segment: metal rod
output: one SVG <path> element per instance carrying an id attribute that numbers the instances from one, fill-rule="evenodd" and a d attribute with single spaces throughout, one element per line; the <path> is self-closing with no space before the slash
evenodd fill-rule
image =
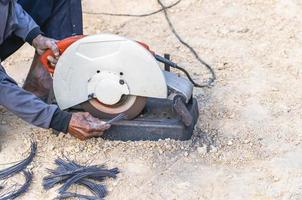
<path id="1" fill-rule="evenodd" d="M 112 119 L 106 122 L 106 124 L 111 124 L 116 122 L 127 118 L 127 115 L 123 113 L 122 113 L 118 115 Z"/>
<path id="2" fill-rule="evenodd" d="M 170 72 L 170 64 L 169 66 L 166 62 L 164 68 L 166 69 L 164 70 Z M 164 54 L 164 58 L 167 58 L 165 59 L 170 60 L 170 54 Z"/>

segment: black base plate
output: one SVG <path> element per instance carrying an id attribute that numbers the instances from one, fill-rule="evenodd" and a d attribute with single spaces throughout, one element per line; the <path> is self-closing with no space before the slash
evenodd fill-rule
<path id="1" fill-rule="evenodd" d="M 164 139 L 168 138 L 178 140 L 189 140 L 192 136 L 194 127 L 197 122 L 199 114 L 198 105 L 197 101 L 194 97 L 188 104 L 187 107 L 189 111 L 193 117 L 193 122 L 191 126 L 187 127 L 183 124 L 179 117 L 173 110 L 172 101 L 167 99 L 157 99 L 149 98 L 146 106 L 142 114 L 135 119 L 127 121 L 121 121 L 114 124 L 110 129 L 106 131 L 102 137 L 105 139 L 113 140 L 130 141 L 151 140 L 155 141 L 160 139 Z"/>

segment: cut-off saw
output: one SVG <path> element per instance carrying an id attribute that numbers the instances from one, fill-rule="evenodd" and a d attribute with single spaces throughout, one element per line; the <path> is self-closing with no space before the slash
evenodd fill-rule
<path id="1" fill-rule="evenodd" d="M 155 140 L 169 138 L 183 140 L 190 139 L 192 135 L 194 127 L 198 118 L 198 107 L 196 99 L 193 98 L 193 85 L 188 79 L 170 71 L 170 67 L 175 65 L 169 58 L 169 54 L 162 57 L 151 51 L 146 44 L 112 34 L 99 34 L 87 36 L 82 35 L 78 36 L 73 36 L 57 42 L 58 47 L 61 55 L 55 68 L 48 63 L 47 57 L 53 55 L 50 50 L 45 52 L 40 59 L 50 74 L 53 74 L 53 90 L 55 101 L 62 110 L 83 110 L 89 112 L 94 116 L 104 120 L 109 120 L 122 113 L 127 117 L 127 119 L 114 123 L 111 128 L 104 133 L 104 138 L 118 140 Z M 160 66 L 161 62 L 165 66 Z"/>

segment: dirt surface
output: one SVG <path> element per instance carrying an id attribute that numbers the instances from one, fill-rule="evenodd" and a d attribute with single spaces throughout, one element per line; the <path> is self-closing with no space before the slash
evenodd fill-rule
<path id="1" fill-rule="evenodd" d="M 60 134 L 57 138 L 48 131 L 35 128 L 23 122 L 4 109 L 0 108 L 0 118 L 1 148 L 0 159 L 1 163 L 9 163 L 20 159 L 28 153 L 31 137 L 38 141 L 38 153 L 31 167 L 34 174 L 34 182 L 27 193 L 19 199 L 53 199 L 56 195 L 56 189 L 44 191 L 41 185 L 42 177 L 46 175 L 46 168 L 53 168 L 53 160 L 63 154 L 80 162 L 105 163 L 110 167 L 118 167 L 123 171 L 116 180 L 105 181 L 110 192 L 107 199 L 158 199 L 243 200 L 302 200 L 302 126 L 301 121 L 302 105 L 301 73 L 302 57 L 302 3 L 298 0 L 183 0 L 180 4 L 170 10 L 171 19 L 180 35 L 200 53 L 205 60 L 213 66 L 217 74 L 218 79 L 213 88 L 204 90 L 196 89 L 195 94 L 199 101 L 200 109 L 200 118 L 193 139 L 185 142 L 169 140 L 154 142 L 131 142 L 105 141 L 100 138 L 82 142 L 68 135 Z M 115 33 L 146 42 L 159 53 L 171 52 L 174 60 L 185 65 L 198 81 L 203 80 L 206 71 L 197 63 L 187 49 L 181 45 L 171 33 L 162 13 L 144 18 L 134 18 L 85 15 L 85 34 L 91 34 L 105 32 Z M 144 13 L 160 8 L 155 0 L 113 0 L 109 1 L 85 0 L 83 4 L 86 11 L 102 11 L 120 13 Z M 8 72 L 22 84 L 33 54 L 31 47 L 26 46 L 4 63 Z M 166 5 L 173 1 L 164 1 Z"/>

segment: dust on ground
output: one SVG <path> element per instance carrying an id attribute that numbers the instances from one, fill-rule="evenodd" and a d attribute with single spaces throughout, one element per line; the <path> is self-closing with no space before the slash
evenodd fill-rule
<path id="1" fill-rule="evenodd" d="M 82 142 L 64 134 L 56 136 L 47 131 L 33 127 L 23 122 L 4 109 L 0 109 L 1 152 L 0 157 L 1 163 L 13 162 L 25 156 L 28 152 L 30 137 L 38 140 L 38 153 L 31 167 L 34 174 L 34 182 L 27 193 L 19 199 L 53 199 L 56 195 L 56 190 L 44 191 L 41 185 L 42 177 L 46 176 L 46 168 L 53 168 L 53 160 L 63 154 L 79 162 L 105 163 L 110 167 L 118 167 L 123 171 L 117 179 L 105 181 L 110 192 L 107 199 L 178 199 L 224 200 L 228 199 L 239 200 L 302 200 L 302 125 L 301 121 L 302 105 L 301 73 L 302 57 L 302 2 L 298 0 L 184 0 L 168 12 L 179 34 L 201 54 L 204 59 L 214 67 L 218 77 L 214 88 L 201 90 L 196 88 L 195 94 L 200 106 L 200 119 L 192 140 L 183 142 L 170 140 L 154 142 L 131 142 L 105 141 L 100 138 Z M 108 32 L 122 35 L 147 43 L 159 53 L 170 53 L 175 61 L 184 64 L 193 75 L 195 79 L 201 81 L 204 77 L 205 71 L 194 59 L 187 49 L 178 42 L 169 29 L 162 13 L 150 17 L 136 18 L 84 15 L 86 34 Z M 109 1 L 85 0 L 83 4 L 86 11 L 103 11 L 117 13 L 145 13 L 159 8 L 157 1 L 113 0 Z M 5 63 L 6 70 L 22 84 L 34 51 L 26 45 Z M 173 0 L 164 1 L 167 6 Z"/>

